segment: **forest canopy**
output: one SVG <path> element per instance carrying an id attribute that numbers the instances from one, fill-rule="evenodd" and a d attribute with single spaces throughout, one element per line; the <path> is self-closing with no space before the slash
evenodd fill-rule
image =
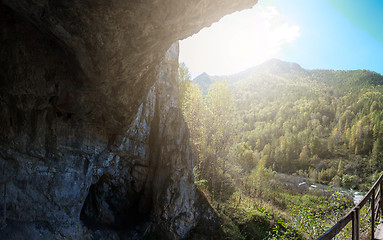
<path id="1" fill-rule="evenodd" d="M 383 170 L 383 75 L 364 70 L 350 71 L 318 70 L 306 70 L 295 64 L 274 59 L 263 64 L 238 74 L 229 76 L 210 76 L 205 73 L 192 81 L 188 78 L 180 78 L 180 100 L 185 119 L 190 129 L 192 150 L 197 164 L 195 170 L 196 181 L 205 188 L 213 202 L 221 203 L 233 196 L 237 191 L 246 192 L 247 196 L 253 196 L 269 199 L 278 186 L 275 175 L 284 174 L 308 179 L 313 183 L 319 183 L 330 186 L 366 190 Z M 188 71 L 186 65 L 180 64 L 180 72 L 184 74 Z"/>

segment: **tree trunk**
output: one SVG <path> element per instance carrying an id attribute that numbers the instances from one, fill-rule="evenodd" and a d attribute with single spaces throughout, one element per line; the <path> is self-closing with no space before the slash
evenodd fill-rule
<path id="1" fill-rule="evenodd" d="M 213 171 L 212 176 L 212 191 L 211 200 L 212 204 L 214 203 L 215 187 L 216 178 L 215 175 L 215 165 L 213 160 L 212 165 L 212 173 Z"/>
<path id="2" fill-rule="evenodd" d="M 224 184 L 224 176 L 226 172 L 226 169 L 225 162 L 223 159 L 223 170 L 222 168 L 223 172 L 223 178 L 220 185 L 220 193 L 219 202 L 222 202 L 223 186 Z"/>

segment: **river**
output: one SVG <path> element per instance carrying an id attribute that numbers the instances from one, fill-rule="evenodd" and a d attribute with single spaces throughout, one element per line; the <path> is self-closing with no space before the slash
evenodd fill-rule
<path id="1" fill-rule="evenodd" d="M 340 192 L 346 195 L 350 195 L 350 197 L 352 196 L 354 204 L 356 204 L 360 202 L 363 198 L 365 194 L 365 193 L 361 192 L 351 189 L 347 189 L 339 187 L 330 187 L 330 186 L 312 182 L 308 179 L 298 176 L 294 176 L 280 173 L 276 173 L 276 178 L 288 188 L 292 189 L 290 190 L 295 190 L 299 192 L 314 191 L 319 191 L 325 194 L 331 195 L 335 192 Z"/>

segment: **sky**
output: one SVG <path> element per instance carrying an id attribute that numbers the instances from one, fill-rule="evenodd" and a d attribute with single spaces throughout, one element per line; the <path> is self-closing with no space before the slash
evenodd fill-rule
<path id="1" fill-rule="evenodd" d="M 347 70 L 366 69 L 383 74 L 383 0 L 288 0 L 260 0 L 253 8 L 234 13 L 223 17 L 220 21 L 192 36 L 180 42 L 180 62 L 184 62 L 189 69 L 193 78 L 205 71 L 210 75 L 225 75 L 239 72 L 262 63 L 271 58 L 276 58 L 286 61 L 295 62 L 307 69 L 324 69 Z"/>

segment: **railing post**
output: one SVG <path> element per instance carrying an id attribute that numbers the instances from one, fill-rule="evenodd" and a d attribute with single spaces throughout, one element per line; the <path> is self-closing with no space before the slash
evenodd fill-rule
<path id="1" fill-rule="evenodd" d="M 355 240 L 359 240 L 360 230 L 360 209 L 358 205 L 353 211 L 352 229 L 352 239 Z"/>
<path id="2" fill-rule="evenodd" d="M 381 215 L 382 218 L 383 216 L 383 181 L 381 180 L 379 185 L 380 187 L 380 196 L 379 207 Z"/>
<path id="3" fill-rule="evenodd" d="M 370 206 L 371 210 L 371 239 L 374 240 L 374 233 L 375 217 L 375 189 L 372 189 L 371 202 L 371 208 Z"/>

